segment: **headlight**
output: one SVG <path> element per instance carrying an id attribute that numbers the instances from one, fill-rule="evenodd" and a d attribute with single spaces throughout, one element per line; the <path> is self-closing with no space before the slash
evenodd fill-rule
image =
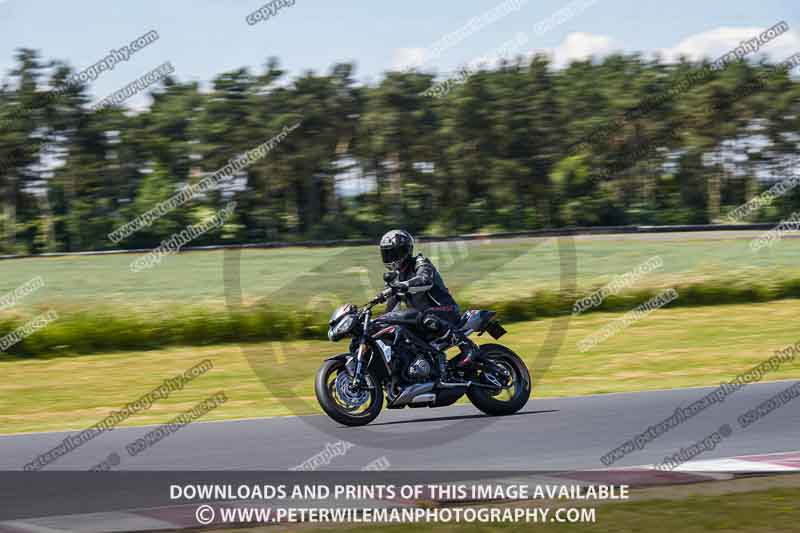
<path id="1" fill-rule="evenodd" d="M 329 321 L 329 326 L 333 326 L 339 319 L 348 314 L 352 314 L 356 312 L 356 307 L 353 305 L 348 303 L 342 305 L 335 309 Z"/>
<path id="2" fill-rule="evenodd" d="M 355 322 L 355 317 L 353 314 L 349 314 L 340 319 L 340 320 L 330 327 L 328 334 L 329 340 L 334 341 L 339 340 L 350 332 Z"/>

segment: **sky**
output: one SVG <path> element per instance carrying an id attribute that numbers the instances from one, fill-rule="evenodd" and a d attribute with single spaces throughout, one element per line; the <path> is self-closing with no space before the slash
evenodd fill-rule
<path id="1" fill-rule="evenodd" d="M 246 17 L 266 5 L 265 1 L 237 0 L 0 0 L 0 70 L 5 78 L 14 63 L 14 51 L 22 47 L 37 49 L 45 59 L 62 59 L 79 71 L 99 62 L 113 49 L 118 49 L 154 29 L 160 38 L 90 82 L 90 93 L 99 100 L 169 60 L 173 67 L 177 80 L 207 83 L 219 73 L 245 67 L 259 73 L 270 56 L 275 56 L 293 78 L 306 71 L 327 72 L 337 62 L 354 62 L 356 79 L 363 83 L 376 83 L 386 71 L 414 66 L 443 75 L 514 42 L 513 53 L 548 53 L 560 68 L 570 59 L 602 56 L 618 51 L 675 58 L 681 53 L 693 58 L 716 57 L 782 20 L 788 23 L 790 30 L 762 47 L 753 57 L 765 56 L 777 62 L 800 50 L 800 4 L 795 0 L 672 0 L 665 2 L 634 0 L 406 0 L 402 2 L 355 0 L 275 0 L 273 15 L 251 25 Z M 140 95 L 127 102 L 133 108 L 146 105 L 146 96 Z"/>

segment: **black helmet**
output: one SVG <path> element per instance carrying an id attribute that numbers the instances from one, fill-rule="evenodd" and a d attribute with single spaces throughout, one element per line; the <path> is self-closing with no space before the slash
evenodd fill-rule
<path id="1" fill-rule="evenodd" d="M 414 246 L 414 239 L 409 233 L 403 230 L 393 230 L 388 232 L 381 238 L 380 247 L 382 259 L 387 269 L 392 270 L 403 270 L 407 261 L 411 258 Z"/>

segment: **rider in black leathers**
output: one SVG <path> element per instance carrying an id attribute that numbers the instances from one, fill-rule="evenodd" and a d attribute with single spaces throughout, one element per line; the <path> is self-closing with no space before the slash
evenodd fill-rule
<path id="1" fill-rule="evenodd" d="M 392 230 L 384 235 L 380 242 L 381 255 L 386 268 L 396 273 L 396 277 L 386 284 L 394 290 L 396 295 L 389 298 L 387 302 L 387 314 L 383 315 L 402 319 L 416 325 L 417 329 L 427 333 L 436 340 L 442 340 L 459 347 L 462 353 L 453 361 L 458 366 L 466 365 L 479 358 L 479 350 L 476 344 L 468 338 L 455 327 L 460 318 L 459 308 L 432 262 L 421 254 L 413 256 L 414 238 L 405 230 Z M 399 309 L 401 301 L 405 302 L 408 308 L 404 310 Z"/>

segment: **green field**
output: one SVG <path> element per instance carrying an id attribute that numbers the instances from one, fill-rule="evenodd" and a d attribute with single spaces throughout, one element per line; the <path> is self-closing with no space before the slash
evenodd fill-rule
<path id="1" fill-rule="evenodd" d="M 54 308 L 59 319 L 6 349 L 0 358 L 38 357 L 156 349 L 172 346 L 204 346 L 228 343 L 324 338 L 329 310 L 345 301 L 365 302 L 382 287 L 382 269 L 375 247 L 292 249 L 190 252 L 168 257 L 153 269 L 135 273 L 127 267 L 137 254 L 24 259 L 0 262 L 4 277 L 0 294 L 40 275 L 46 286 L 0 313 L 0 337 L 19 328 L 32 318 Z M 651 272 L 638 275 L 622 287 L 622 293 L 605 298 L 601 310 L 618 312 L 632 309 L 668 287 L 677 289 L 680 296 L 671 306 L 719 305 L 800 298 L 800 241 L 787 237 L 771 248 L 752 253 L 748 244 L 756 232 L 719 232 L 562 238 L 426 243 L 419 248 L 434 260 L 462 308 L 493 308 L 505 324 L 570 314 L 575 301 L 616 278 L 631 273 L 647 261 L 657 259 L 662 266 Z"/>
<path id="2" fill-rule="evenodd" d="M 342 351 L 347 345 L 315 341 L 295 341 L 280 343 L 233 344 L 193 348 L 177 347 L 158 351 L 130 352 L 0 362 L 0 433 L 85 428 L 172 377 L 206 358 L 213 360 L 214 368 L 165 400 L 157 402 L 150 409 L 128 420 L 125 425 L 161 424 L 221 389 L 225 391 L 230 401 L 204 418 L 210 420 L 320 412 L 313 394 L 313 377 L 323 358 Z M 659 310 L 587 352 L 579 353 L 575 344 L 620 315 L 609 313 L 595 313 L 566 320 L 561 318 L 511 324 L 502 342 L 521 354 L 534 372 L 533 398 L 656 389 L 719 384 L 771 356 L 773 351 L 800 340 L 800 334 L 790 325 L 796 322 L 797 304 L 793 299 L 769 303 Z M 536 356 L 554 324 L 566 334 L 550 365 Z M 784 364 L 764 380 L 800 379 L 800 360 Z M 259 377 L 270 380 L 269 392 Z"/>
<path id="3" fill-rule="evenodd" d="M 130 273 L 128 266 L 138 255 L 117 255 L 20 259 L 0 262 L 0 293 L 4 293 L 40 274 L 47 286 L 19 303 L 15 310 L 52 306 L 69 309 L 100 305 L 157 311 L 170 306 L 199 305 L 215 307 L 224 305 L 226 275 L 239 275 L 244 302 L 263 300 L 299 308 L 312 305 L 324 294 L 362 302 L 370 292 L 379 289 L 382 269 L 375 247 L 332 248 L 295 248 L 264 250 L 189 252 L 165 258 L 162 264 L 140 273 Z M 772 248 L 755 253 L 748 248 L 749 239 L 738 231 L 739 239 L 727 232 L 561 238 L 565 250 L 561 255 L 554 239 L 520 239 L 424 244 L 419 248 L 433 258 L 458 299 L 484 302 L 503 301 L 530 295 L 539 290 L 556 290 L 574 276 L 579 290 L 600 286 L 654 256 L 661 256 L 664 267 L 642 278 L 636 287 L 657 287 L 712 279 L 744 285 L 754 281 L 762 283 L 790 278 L 800 278 L 800 240 L 785 238 Z M 370 282 L 366 284 L 358 268 L 368 269 Z M 568 250 L 574 244 L 574 262 Z"/>

